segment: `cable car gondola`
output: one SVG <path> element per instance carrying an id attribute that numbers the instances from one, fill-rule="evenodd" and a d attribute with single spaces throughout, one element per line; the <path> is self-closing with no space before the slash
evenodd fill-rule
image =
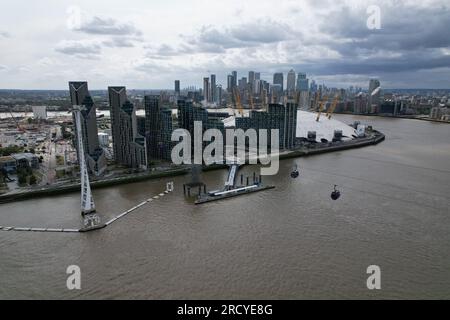
<path id="1" fill-rule="evenodd" d="M 335 201 L 339 199 L 341 195 L 340 191 L 336 189 L 337 185 L 334 185 L 334 190 L 331 194 L 331 199 Z"/>
<path id="2" fill-rule="evenodd" d="M 295 165 L 294 169 L 291 173 L 291 177 L 295 179 L 296 178 L 298 178 L 299 174 L 299 172 L 297 168 L 297 165 Z"/>

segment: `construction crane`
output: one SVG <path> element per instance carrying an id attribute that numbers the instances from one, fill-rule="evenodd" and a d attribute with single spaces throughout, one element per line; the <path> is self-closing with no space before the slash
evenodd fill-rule
<path id="1" fill-rule="evenodd" d="M 300 91 L 296 91 L 295 94 L 295 102 L 298 106 L 299 105 L 300 99 Z"/>
<path id="2" fill-rule="evenodd" d="M 318 109 L 319 95 L 316 91 L 315 96 L 315 98 L 314 103 L 311 109 L 316 110 Z"/>
<path id="3" fill-rule="evenodd" d="M 327 103 L 328 97 L 326 96 L 325 95 L 320 103 L 320 105 L 318 113 L 316 120 L 318 122 L 320 119 L 321 114 L 324 109 L 324 105 Z"/>
<path id="4" fill-rule="evenodd" d="M 262 109 L 266 109 L 267 93 L 267 92 L 265 89 L 261 91 L 261 105 Z"/>
<path id="5" fill-rule="evenodd" d="M 233 93 L 234 91 L 235 99 L 235 103 L 238 109 L 240 114 L 242 115 L 244 114 L 243 109 L 240 98 L 240 95 L 237 89 L 238 88 L 234 88 Z"/>
<path id="6" fill-rule="evenodd" d="M 252 111 L 254 109 L 253 96 L 252 92 L 249 92 L 249 100 Z"/>
<path id="7" fill-rule="evenodd" d="M 23 132 L 25 131 L 20 125 L 16 118 L 14 116 L 11 110 L 11 108 L 8 108 L 9 114 L 10 112 L 11 117 L 13 120 L 16 126 L 19 131 Z"/>
<path id="8" fill-rule="evenodd" d="M 338 102 L 339 100 L 339 95 L 336 95 L 334 99 L 332 104 L 328 110 L 326 116 L 329 119 L 331 119 L 331 117 L 335 110 Z"/>

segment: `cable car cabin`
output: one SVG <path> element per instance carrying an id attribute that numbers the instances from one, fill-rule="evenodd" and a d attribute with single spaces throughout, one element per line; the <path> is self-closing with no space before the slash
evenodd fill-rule
<path id="1" fill-rule="evenodd" d="M 299 177 L 299 172 L 297 168 L 297 164 L 294 168 L 294 169 L 291 173 L 291 178 L 295 178 L 294 179 Z"/>
<path id="2" fill-rule="evenodd" d="M 337 187 L 335 184 L 333 192 L 331 194 L 331 199 L 335 201 L 339 199 L 341 195 L 340 191 L 335 188 Z"/>

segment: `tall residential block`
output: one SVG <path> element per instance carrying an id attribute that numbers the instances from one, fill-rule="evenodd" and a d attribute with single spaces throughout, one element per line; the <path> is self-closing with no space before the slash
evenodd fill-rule
<path id="1" fill-rule="evenodd" d="M 210 78 L 211 82 L 210 87 L 210 93 L 209 102 L 216 102 L 217 98 L 217 90 L 216 79 L 216 75 L 212 74 L 211 74 Z"/>
<path id="2" fill-rule="evenodd" d="M 83 106 L 83 110 L 81 112 L 81 133 L 83 141 L 85 157 L 89 171 L 97 176 L 102 174 L 106 170 L 107 162 L 104 151 L 99 145 L 98 134 L 96 110 L 94 103 L 90 95 L 87 82 L 77 82 L 69 82 L 69 90 L 72 105 Z M 75 134 L 80 134 L 75 127 Z M 77 141 L 76 139 L 75 144 L 78 151 Z M 78 160 L 80 156 L 78 153 Z"/>
<path id="3" fill-rule="evenodd" d="M 175 95 L 178 96 L 180 95 L 180 80 L 175 80 L 174 85 L 174 87 Z"/>
<path id="4" fill-rule="evenodd" d="M 296 83 L 296 75 L 295 71 L 291 69 L 288 73 L 287 78 L 287 90 L 289 94 L 291 94 L 295 91 Z"/>
<path id="5" fill-rule="evenodd" d="M 146 141 L 144 137 L 138 133 L 138 127 L 135 106 L 128 100 L 125 87 L 109 87 L 108 89 L 110 106 L 112 137 L 113 135 L 113 142 L 114 156 L 116 163 L 127 167 L 139 169 L 147 169 L 147 160 Z"/>
<path id="6" fill-rule="evenodd" d="M 149 160 L 155 159 L 156 160 L 171 160 L 171 151 L 173 143 L 171 137 L 173 129 L 172 120 L 172 113 L 170 108 L 161 108 L 161 100 L 159 95 L 147 95 L 144 97 L 145 113 L 145 133 L 147 144 L 147 156 Z"/>
<path id="7" fill-rule="evenodd" d="M 284 91 L 284 78 L 283 73 L 275 73 L 273 77 L 273 84 L 275 85 L 279 85 L 281 89 L 281 93 L 282 92 Z"/>
<path id="8" fill-rule="evenodd" d="M 246 130 L 252 128 L 257 130 L 262 129 L 270 130 L 274 129 L 279 131 L 279 149 L 290 149 L 295 146 L 297 121 L 297 104 L 289 101 L 286 105 L 280 104 L 269 104 L 268 111 L 261 111 L 251 110 L 249 117 L 240 117 L 236 118 L 236 128 Z M 270 136 L 269 134 L 268 144 L 271 145 Z"/>
<path id="9" fill-rule="evenodd" d="M 210 102 L 210 89 L 209 78 L 207 77 L 206 76 L 203 80 L 203 91 L 204 101 L 206 102 Z"/>

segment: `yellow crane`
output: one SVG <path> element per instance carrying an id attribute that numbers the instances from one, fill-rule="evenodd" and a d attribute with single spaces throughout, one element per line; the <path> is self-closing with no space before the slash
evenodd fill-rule
<path id="1" fill-rule="evenodd" d="M 320 103 L 318 114 L 316 119 L 317 123 L 320 119 L 321 114 L 324 109 L 324 105 L 327 103 L 328 97 L 326 96 L 325 95 Z"/>
<path id="2" fill-rule="evenodd" d="M 236 105 L 238 109 L 240 114 L 242 115 L 244 114 L 243 109 L 240 98 L 240 95 L 237 89 L 238 88 L 234 88 L 234 92 Z"/>
<path id="3" fill-rule="evenodd" d="M 266 109 L 267 107 L 267 89 L 266 91 L 265 89 L 261 91 L 261 105 L 262 109 Z"/>
<path id="4" fill-rule="evenodd" d="M 314 103 L 312 107 L 310 108 L 313 110 L 318 110 L 319 95 L 316 91 L 315 96 Z"/>
<path id="5" fill-rule="evenodd" d="M 254 109 L 253 96 L 253 95 L 250 91 L 249 94 L 249 100 L 252 111 Z"/>
<path id="6" fill-rule="evenodd" d="M 326 117 L 328 117 L 328 119 L 331 119 L 331 117 L 335 110 L 339 100 L 339 95 L 336 95 L 331 106 L 330 107 L 327 112 Z"/>
<path id="7" fill-rule="evenodd" d="M 295 102 L 298 106 L 299 105 L 300 99 L 300 91 L 296 91 L 295 94 Z"/>
<path id="8" fill-rule="evenodd" d="M 8 110 L 12 119 L 13 120 L 15 124 L 17 129 L 22 132 L 24 132 L 25 131 L 14 116 L 11 110 L 11 107 L 9 107 Z"/>

